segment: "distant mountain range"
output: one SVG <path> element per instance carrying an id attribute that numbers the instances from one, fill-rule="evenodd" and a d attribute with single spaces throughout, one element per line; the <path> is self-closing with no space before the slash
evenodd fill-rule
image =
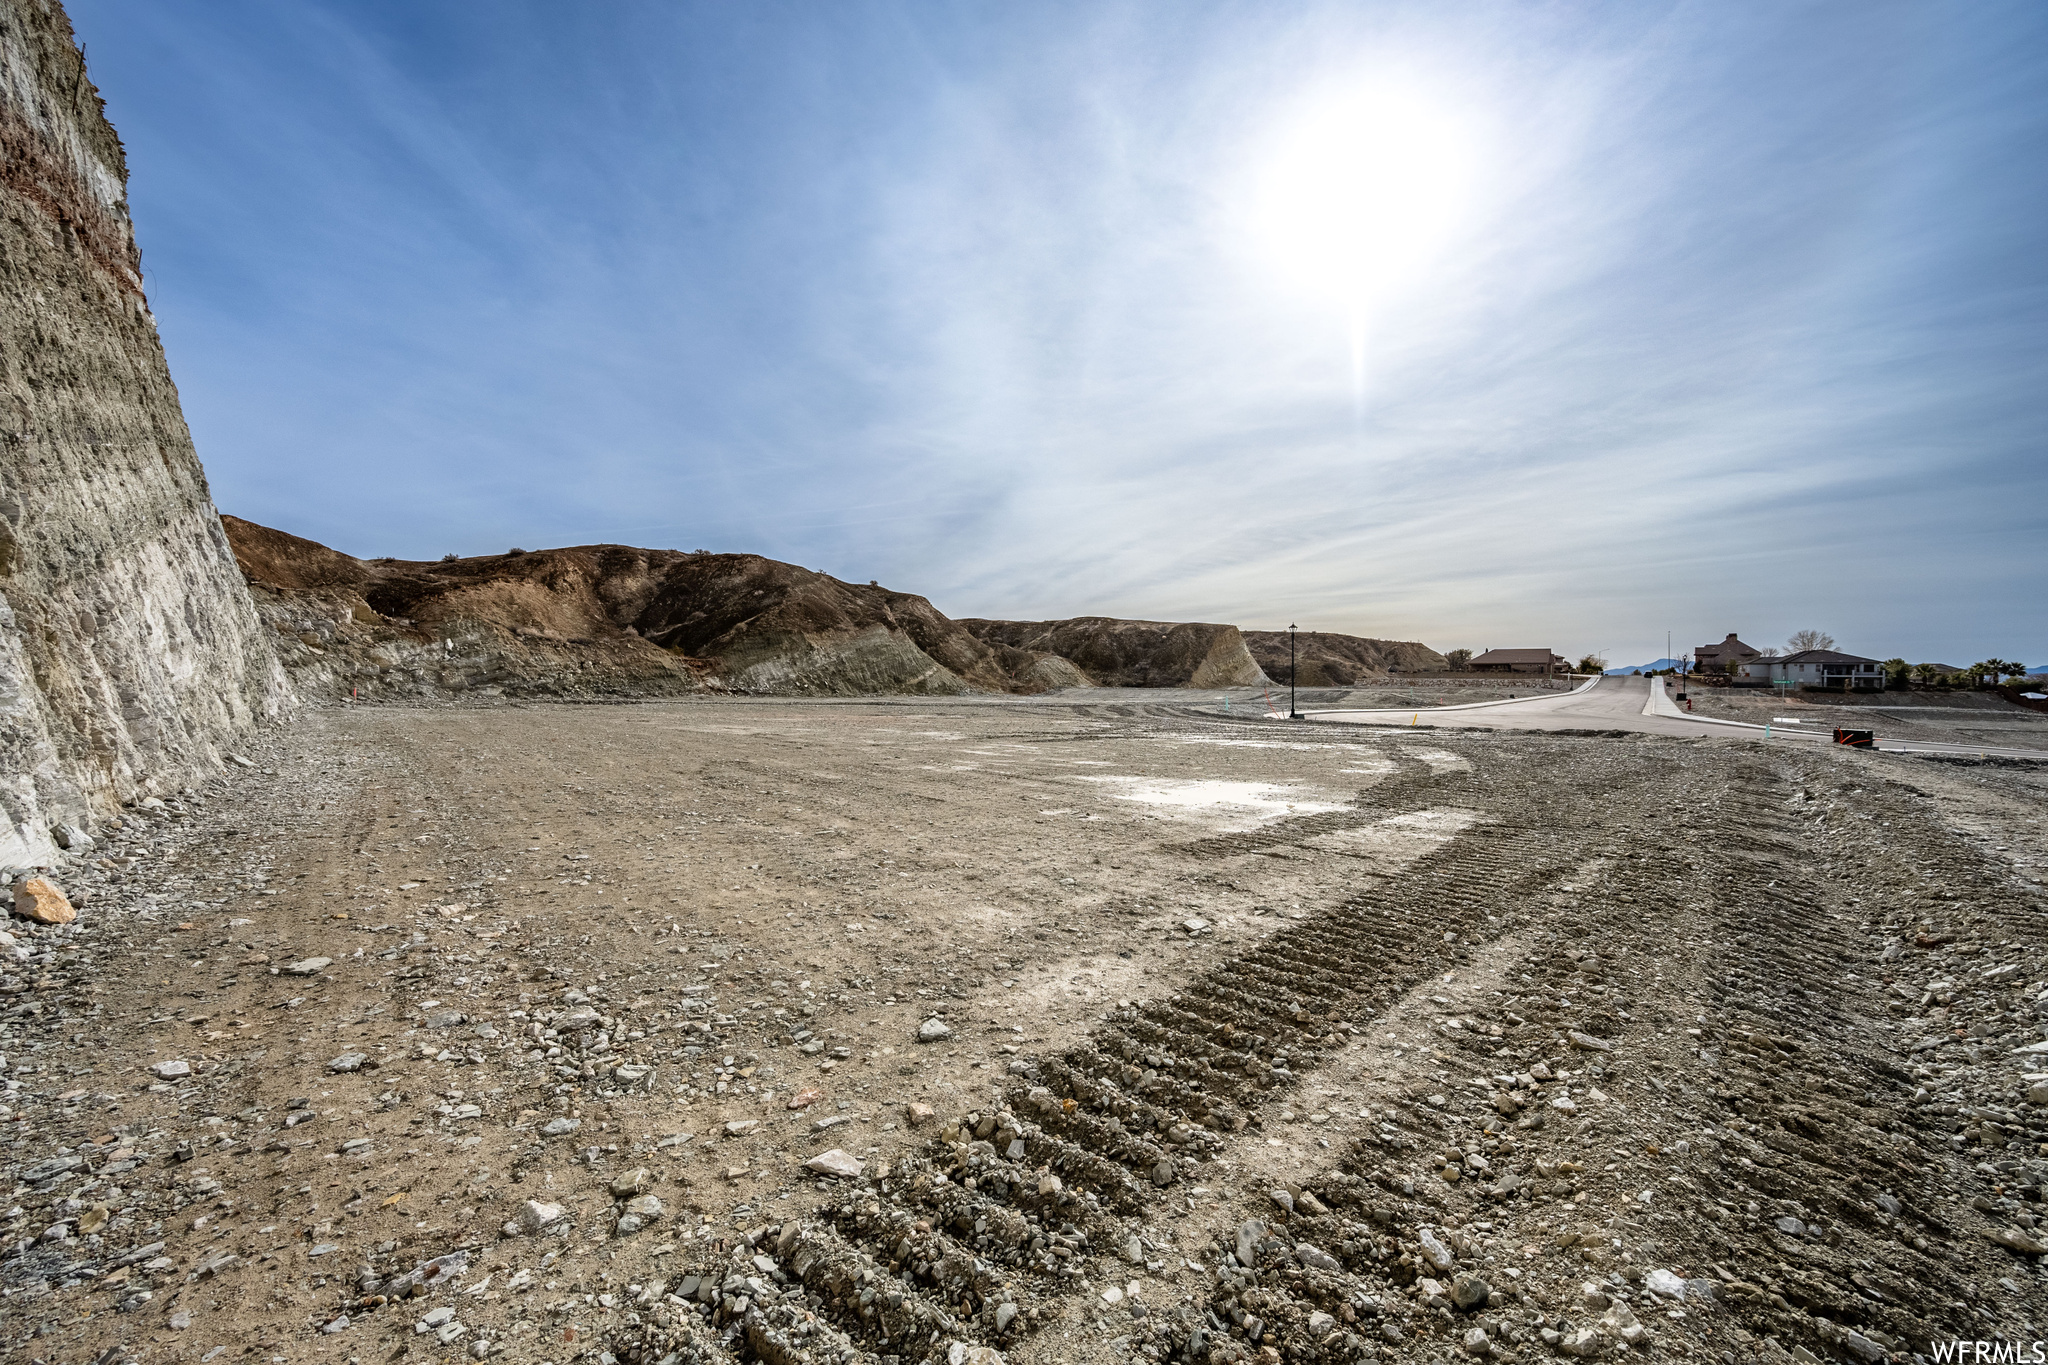
<path id="1" fill-rule="evenodd" d="M 1609 676 L 1630 674 L 1679 667 L 1683 661 L 1669 658 L 1665 658 L 1649 663 L 1609 668 L 1604 672 Z"/>

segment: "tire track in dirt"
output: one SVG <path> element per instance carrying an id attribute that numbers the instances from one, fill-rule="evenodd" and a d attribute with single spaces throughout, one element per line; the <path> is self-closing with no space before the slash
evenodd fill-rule
<path id="1" fill-rule="evenodd" d="M 1473 944 L 1494 937 L 1515 920 L 1501 898 L 1521 896 L 1563 875 L 1581 855 L 1587 834 L 1482 823 L 1411 865 L 1402 877 L 1275 934 L 1164 999 L 1119 1008 L 1087 1041 L 1057 1056 L 1018 1061 L 998 1097 L 947 1127 L 922 1155 L 904 1158 L 864 1191 L 760 1235 L 774 1237 L 777 1254 L 723 1273 L 716 1300 L 730 1347 L 758 1353 L 748 1315 L 776 1279 L 806 1289 L 811 1311 L 832 1329 L 821 1345 L 776 1359 L 841 1359 L 849 1348 L 917 1362 L 961 1339 L 1007 1344 L 1053 1321 L 1090 1265 L 1129 1252 L 1130 1224 L 1214 1159 L 1226 1135 L 1260 1125 L 1260 1110 L 1343 1043 L 1358 1025 L 1416 983 L 1467 959 Z M 1471 773 L 1411 763 L 1340 829 L 1473 796 Z M 1277 841 L 1224 836 L 1195 845 L 1198 857 L 1237 857 Z M 660 1359 L 680 1343 L 660 1336 L 615 1345 L 628 1361 Z M 1332 832 L 1326 820 L 1280 821 L 1296 843 Z"/>

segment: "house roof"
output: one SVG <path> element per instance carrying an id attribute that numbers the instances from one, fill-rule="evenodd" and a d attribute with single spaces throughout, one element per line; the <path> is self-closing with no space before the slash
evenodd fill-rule
<path id="1" fill-rule="evenodd" d="M 1754 654 L 1762 652 L 1739 640 L 1735 634 L 1730 632 L 1724 641 L 1715 644 L 1696 646 L 1695 654 L 1708 653 L 1717 653 L 1731 651 L 1742 651 Z"/>
<path id="2" fill-rule="evenodd" d="M 1559 658 L 1552 650 L 1541 648 L 1524 648 L 1520 649 L 1492 649 L 1472 659 L 1471 664 L 1488 663 L 1547 663 Z"/>

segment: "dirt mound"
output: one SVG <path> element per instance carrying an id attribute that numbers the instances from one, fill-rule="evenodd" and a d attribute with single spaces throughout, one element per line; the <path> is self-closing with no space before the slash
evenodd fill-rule
<path id="1" fill-rule="evenodd" d="M 993 649 L 933 608 L 925 598 L 870 585 L 849 584 L 818 572 L 752 554 L 684 555 L 633 623 L 644 638 L 690 655 L 717 659 L 725 676 L 747 691 L 819 694 L 930 693 L 1044 690 L 1025 685 L 1018 675 L 1031 669 L 1038 658 L 1020 651 Z"/>
<path id="2" fill-rule="evenodd" d="M 428 696 L 475 691 L 544 696 L 665 695 L 706 690 L 809 695 L 952 694 L 976 691 L 1029 693 L 1089 684 L 1089 677 L 1066 660 L 979 639 L 919 596 L 845 582 L 804 568 L 752 555 L 710 554 L 601 545 L 437 561 L 361 560 L 306 539 L 230 516 L 222 519 L 235 555 L 296 679 L 313 696 Z"/>
<path id="3" fill-rule="evenodd" d="M 682 554 L 604 546 L 431 562 L 357 559 L 317 543 L 231 516 L 221 517 L 229 543 L 256 599 L 258 612 L 278 636 L 281 655 L 302 692 L 310 696 L 390 699 L 472 693 L 542 696 L 675 695 L 712 686 L 712 661 L 689 659 L 640 640 L 623 628 L 654 593 L 668 564 Z"/>
<path id="4" fill-rule="evenodd" d="M 1304 630 L 1296 636 L 1301 686 L 1343 686 L 1384 677 L 1391 672 L 1418 673 L 1446 671 L 1449 663 L 1442 655 L 1417 642 L 1403 642 Z M 1263 671 L 1275 682 L 1289 682 L 1290 641 L 1288 631 L 1251 631 L 1243 633 L 1246 646 Z"/>
<path id="5" fill-rule="evenodd" d="M 1267 681 L 1236 626 L 1200 623 L 1175 623 L 1094 617 L 1028 622 L 969 619 L 957 623 L 986 644 L 1067 660 L 1096 685 L 1134 687 L 1204 687 L 1255 686 Z"/>

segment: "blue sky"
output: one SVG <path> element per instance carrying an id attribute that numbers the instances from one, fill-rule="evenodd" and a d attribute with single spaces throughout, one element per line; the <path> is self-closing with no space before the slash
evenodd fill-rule
<path id="1" fill-rule="evenodd" d="M 1542 645 L 1634 662 L 1738 632 L 1758 645 L 1811 625 L 1877 657 L 2048 660 L 2048 470 L 2048 10 L 2037 4 L 1195 4 L 272 3 L 72 0 L 73 20 L 131 160 L 131 194 L 154 310 L 220 507 L 361 555 L 433 556 L 603 541 L 761 553 L 927 595 L 953 616 L 1120 615 L 1311 627 L 1472 647 Z"/>

